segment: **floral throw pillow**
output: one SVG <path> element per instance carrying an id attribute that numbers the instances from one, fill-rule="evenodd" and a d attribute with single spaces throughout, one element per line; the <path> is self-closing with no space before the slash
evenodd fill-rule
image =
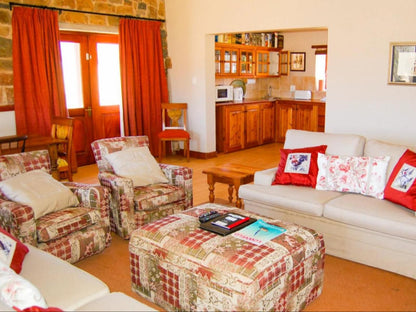
<path id="1" fill-rule="evenodd" d="M 384 196 L 384 190 L 386 183 L 386 174 L 390 156 L 373 157 L 339 156 L 334 156 L 318 154 L 318 168 L 319 168 L 317 180 L 316 189 L 321 190 L 330 190 L 335 191 L 357 193 L 374 197 L 382 200 Z"/>
<path id="2" fill-rule="evenodd" d="M 17 274 L 5 264 L 0 262 L 0 299 L 5 305 L 21 310 L 34 306 L 43 308 L 47 308 L 47 305 L 42 295 L 38 289 L 30 282 L 18 274 Z"/>
<path id="3" fill-rule="evenodd" d="M 271 185 L 284 184 L 289 184 L 305 186 L 315 187 L 316 183 L 316 178 L 318 173 L 317 158 L 318 153 L 325 153 L 327 145 L 318 146 L 295 149 L 281 149 L 280 152 L 281 156 L 279 165 L 275 175 L 275 178 Z"/>
<path id="4" fill-rule="evenodd" d="M 385 190 L 385 199 L 404 206 L 412 210 L 416 211 L 416 153 L 410 150 L 406 150 L 394 168 L 387 183 Z"/>

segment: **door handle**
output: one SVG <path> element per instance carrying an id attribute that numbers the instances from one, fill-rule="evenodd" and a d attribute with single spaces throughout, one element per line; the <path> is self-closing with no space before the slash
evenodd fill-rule
<path id="1" fill-rule="evenodd" d="M 91 117 L 92 115 L 92 108 L 91 107 L 87 107 L 86 109 L 85 107 L 85 110 L 88 115 L 88 117 Z"/>

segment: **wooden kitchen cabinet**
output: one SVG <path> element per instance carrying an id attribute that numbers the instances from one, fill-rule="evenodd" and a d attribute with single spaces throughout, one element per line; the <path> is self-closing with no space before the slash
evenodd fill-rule
<path id="1" fill-rule="evenodd" d="M 260 145 L 261 143 L 260 130 L 261 132 L 260 125 L 260 112 L 261 114 L 260 108 L 261 104 L 246 104 L 244 108 L 245 112 L 245 143 L 244 148 L 248 148 Z"/>
<path id="2" fill-rule="evenodd" d="M 325 103 L 321 102 L 290 100 L 279 100 L 276 106 L 276 142 L 284 142 L 287 129 L 295 129 L 311 131 L 323 131 L 322 122 L 322 107 L 325 108 Z"/>
<path id="3" fill-rule="evenodd" d="M 264 144 L 274 142 L 274 123 L 275 117 L 274 108 L 275 102 L 264 101 L 266 102 L 260 102 L 240 104 L 232 104 L 218 105 L 216 108 L 216 144 L 217 152 L 231 152 Z"/>
<path id="4" fill-rule="evenodd" d="M 275 141 L 275 107 L 276 103 L 274 102 L 266 102 L 261 105 L 260 115 L 261 117 L 261 126 L 262 124 L 261 131 L 260 144 L 264 144 L 271 143 Z"/>
<path id="5" fill-rule="evenodd" d="M 247 46 L 239 49 L 239 74 L 240 76 L 249 77 L 254 77 L 255 71 L 255 49 L 252 47 Z"/>
<path id="6" fill-rule="evenodd" d="M 215 71 L 217 76 L 237 76 L 239 73 L 238 69 L 239 63 L 239 49 L 233 45 L 225 44 L 215 44 Z"/>
<path id="7" fill-rule="evenodd" d="M 244 148 L 245 134 L 245 120 L 244 105 L 230 105 L 223 106 L 216 106 L 216 146 L 218 152 L 230 152 L 240 150 Z"/>

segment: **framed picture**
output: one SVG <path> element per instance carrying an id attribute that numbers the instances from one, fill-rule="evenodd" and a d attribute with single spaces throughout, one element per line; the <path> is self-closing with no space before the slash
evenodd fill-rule
<path id="1" fill-rule="evenodd" d="M 390 43 L 390 51 L 389 72 L 389 76 L 388 83 L 391 84 L 416 85 L 416 42 L 404 42 L 402 43 Z"/>
<path id="2" fill-rule="evenodd" d="M 290 55 L 290 70 L 293 71 L 305 71 L 306 59 L 306 52 L 291 52 Z"/>

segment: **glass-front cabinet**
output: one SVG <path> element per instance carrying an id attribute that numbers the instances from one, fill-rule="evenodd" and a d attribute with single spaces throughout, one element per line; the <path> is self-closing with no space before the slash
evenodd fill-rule
<path id="1" fill-rule="evenodd" d="M 240 49 L 240 73 L 238 73 L 242 76 L 250 76 L 250 77 L 254 76 L 255 67 L 254 64 L 255 56 L 255 52 L 254 48 L 249 48 L 247 47 L 243 49 Z"/>
<path id="2" fill-rule="evenodd" d="M 237 76 L 238 74 L 238 61 L 239 49 L 237 48 L 230 47 L 230 45 L 216 45 L 215 50 L 215 65 L 216 75 Z"/>
<path id="3" fill-rule="evenodd" d="M 257 68 L 256 75 L 259 76 L 268 76 L 269 74 L 269 52 L 267 49 L 263 50 L 261 49 L 257 49 L 256 53 L 257 57 Z"/>

